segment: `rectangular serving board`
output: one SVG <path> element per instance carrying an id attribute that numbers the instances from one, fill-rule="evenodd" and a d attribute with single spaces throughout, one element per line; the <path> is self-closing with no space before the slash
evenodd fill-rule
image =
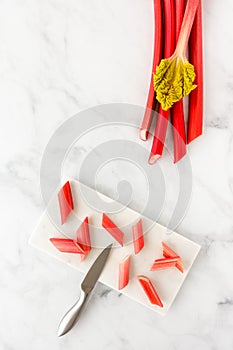
<path id="1" fill-rule="evenodd" d="M 74 204 L 74 212 L 68 217 L 67 222 L 63 225 L 60 224 L 60 217 L 59 206 L 56 192 L 52 198 L 47 208 L 42 215 L 30 239 L 30 244 L 44 252 L 61 261 L 84 273 L 87 272 L 94 260 L 105 246 L 115 240 L 101 227 L 102 213 L 99 207 L 101 207 L 117 225 L 124 228 L 126 244 L 122 247 L 116 246 L 113 247 L 106 265 L 100 277 L 99 281 L 113 289 L 118 290 L 118 272 L 119 262 L 128 255 L 131 254 L 130 283 L 120 292 L 123 294 L 162 315 L 167 313 L 192 266 L 197 256 L 200 249 L 199 245 L 175 232 L 170 232 L 164 227 L 157 223 L 153 223 L 151 219 L 146 218 L 130 208 L 119 205 L 120 210 L 115 214 L 108 213 L 107 208 L 112 203 L 112 199 L 82 184 L 75 180 L 70 180 Z M 62 253 L 56 250 L 49 240 L 52 237 L 69 237 L 75 239 L 75 235 L 77 228 L 77 219 L 83 220 L 87 216 L 89 217 L 91 240 L 93 248 L 85 260 L 81 262 L 80 257 L 76 254 Z M 182 257 L 184 268 L 184 274 L 175 268 L 157 271 L 150 271 L 150 267 L 155 259 L 163 258 L 161 242 L 165 241 L 178 255 Z M 148 300 L 137 279 L 137 275 L 144 275 L 150 278 L 156 289 L 163 303 L 163 308 L 153 305 Z M 143 227 L 145 231 L 145 245 L 143 249 L 139 254 L 135 255 L 132 240 L 132 236 L 131 227 L 141 217 L 143 221 Z M 87 201 L 92 201 L 90 206 Z M 96 206 L 92 205 L 96 202 Z M 99 201 L 103 204 L 97 203 Z"/>

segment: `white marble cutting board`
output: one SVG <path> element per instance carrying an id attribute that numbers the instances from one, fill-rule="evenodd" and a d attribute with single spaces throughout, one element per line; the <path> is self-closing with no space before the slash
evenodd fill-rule
<path id="1" fill-rule="evenodd" d="M 31 245 L 67 264 L 83 272 L 86 272 L 103 247 L 113 241 L 112 237 L 101 227 L 101 221 L 102 217 L 100 207 L 107 213 L 110 217 L 125 233 L 125 244 L 123 248 L 116 244 L 112 250 L 109 258 L 99 280 L 106 285 L 117 290 L 118 280 L 118 264 L 126 255 L 131 254 L 130 282 L 121 292 L 125 295 L 161 314 L 165 315 L 172 304 L 190 269 L 201 247 L 192 241 L 174 232 L 168 234 L 167 229 L 157 223 L 153 223 L 150 219 L 143 217 L 140 214 L 120 204 L 84 185 L 74 180 L 70 180 L 74 204 L 74 211 L 63 226 L 60 225 L 60 215 L 57 194 L 56 192 L 52 198 L 47 209 L 42 215 L 39 222 L 32 235 L 30 241 Z M 64 237 L 64 235 L 71 238 L 75 238 L 75 233 L 79 223 L 87 216 L 89 217 L 91 240 L 93 248 L 85 260 L 81 263 L 79 255 L 63 253 L 56 250 L 49 240 L 52 237 Z M 149 271 L 152 264 L 155 259 L 162 258 L 162 251 L 161 242 L 164 241 L 183 258 L 184 272 L 183 274 L 175 268 L 157 271 Z M 153 283 L 164 305 L 162 308 L 152 305 L 147 298 L 137 280 L 137 275 L 144 275 L 149 277 Z M 139 254 L 134 255 L 132 239 L 131 226 L 141 217 L 142 217 L 145 234 L 145 247 Z M 110 213 L 106 209 L 111 205 L 114 213 Z M 88 205 L 88 200 L 91 205 Z"/>

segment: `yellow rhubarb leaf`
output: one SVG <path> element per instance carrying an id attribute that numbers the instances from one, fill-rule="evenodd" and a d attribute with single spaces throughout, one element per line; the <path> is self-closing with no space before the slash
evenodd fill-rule
<path id="1" fill-rule="evenodd" d="M 172 59 L 165 59 L 161 60 L 160 65 L 156 67 L 156 73 L 154 73 L 154 89 L 156 92 L 156 96 L 157 100 L 161 103 L 163 110 L 167 110 L 172 107 L 174 103 L 180 100 L 189 93 L 197 87 L 194 83 L 195 77 L 194 67 L 188 62 L 184 62 L 180 57 L 176 57 Z"/>

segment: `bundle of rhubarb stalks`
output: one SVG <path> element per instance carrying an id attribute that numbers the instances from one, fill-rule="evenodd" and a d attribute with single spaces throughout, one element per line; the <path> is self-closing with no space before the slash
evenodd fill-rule
<path id="1" fill-rule="evenodd" d="M 154 134 L 149 163 L 152 164 L 162 156 L 164 148 L 169 118 L 173 127 L 174 159 L 175 164 L 186 155 L 186 145 L 202 134 L 203 116 L 203 68 L 202 45 L 202 5 L 201 0 L 153 0 L 154 6 L 155 33 L 154 38 L 154 51 L 152 73 L 146 108 L 140 131 L 140 138 L 145 141 L 148 139 L 153 116 L 158 115 L 157 119 Z M 184 97 L 188 102 L 188 116 L 185 116 L 184 109 Z M 185 121 L 187 118 L 187 128 Z"/>

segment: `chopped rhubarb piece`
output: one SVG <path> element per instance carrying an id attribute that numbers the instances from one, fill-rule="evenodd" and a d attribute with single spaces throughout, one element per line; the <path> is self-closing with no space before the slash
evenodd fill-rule
<path id="1" fill-rule="evenodd" d="M 118 241 L 121 246 L 123 246 L 124 233 L 115 225 L 105 213 L 103 213 L 102 220 L 102 226 L 113 236 L 116 241 Z"/>
<path id="2" fill-rule="evenodd" d="M 58 197 L 60 209 L 61 219 L 61 223 L 64 224 L 71 211 L 74 209 L 72 195 L 71 189 L 69 181 L 67 181 L 61 189 L 58 194 Z"/>
<path id="3" fill-rule="evenodd" d="M 77 231 L 77 241 L 79 245 L 80 246 L 81 246 L 85 253 L 81 255 L 81 261 L 85 259 L 86 255 L 87 256 L 91 249 L 91 245 L 89 227 L 88 222 L 88 218 L 87 216 L 80 226 Z"/>
<path id="4" fill-rule="evenodd" d="M 71 239 L 61 238 L 50 238 L 50 242 L 61 252 L 79 254 L 85 254 L 85 252 L 81 246 L 78 243 Z"/>
<path id="5" fill-rule="evenodd" d="M 120 262 L 119 267 L 119 272 L 118 285 L 118 289 L 120 290 L 124 288 L 128 283 L 129 282 L 129 278 L 130 260 L 130 255 L 127 256 L 127 257 Z"/>
<path id="6" fill-rule="evenodd" d="M 132 228 L 133 234 L 134 250 L 135 254 L 137 254 L 141 251 L 144 246 L 144 238 L 143 233 L 142 220 L 140 219 Z"/>
<path id="7" fill-rule="evenodd" d="M 177 257 L 175 256 L 177 256 L 176 252 L 175 252 L 163 242 L 162 241 L 163 252 L 163 256 L 167 258 Z M 183 274 L 184 270 L 182 261 L 181 257 L 177 262 L 176 264 L 176 268 L 180 270 Z"/>
<path id="8" fill-rule="evenodd" d="M 89 252 L 91 249 L 90 233 L 89 230 L 88 217 L 86 217 L 80 226 L 77 231 L 77 241 L 80 246 L 82 246 L 84 251 Z"/>
<path id="9" fill-rule="evenodd" d="M 161 307 L 163 307 L 163 304 L 153 285 L 149 279 L 149 278 L 139 275 L 141 276 L 137 276 L 137 278 L 145 292 L 147 296 L 152 304 L 155 304 Z"/>
<path id="10" fill-rule="evenodd" d="M 161 269 L 165 269 L 169 268 L 176 267 L 177 262 L 181 259 L 180 258 L 179 256 L 177 256 L 170 258 L 171 257 L 167 258 L 159 259 L 155 260 L 151 268 L 151 271 L 159 270 Z"/>

